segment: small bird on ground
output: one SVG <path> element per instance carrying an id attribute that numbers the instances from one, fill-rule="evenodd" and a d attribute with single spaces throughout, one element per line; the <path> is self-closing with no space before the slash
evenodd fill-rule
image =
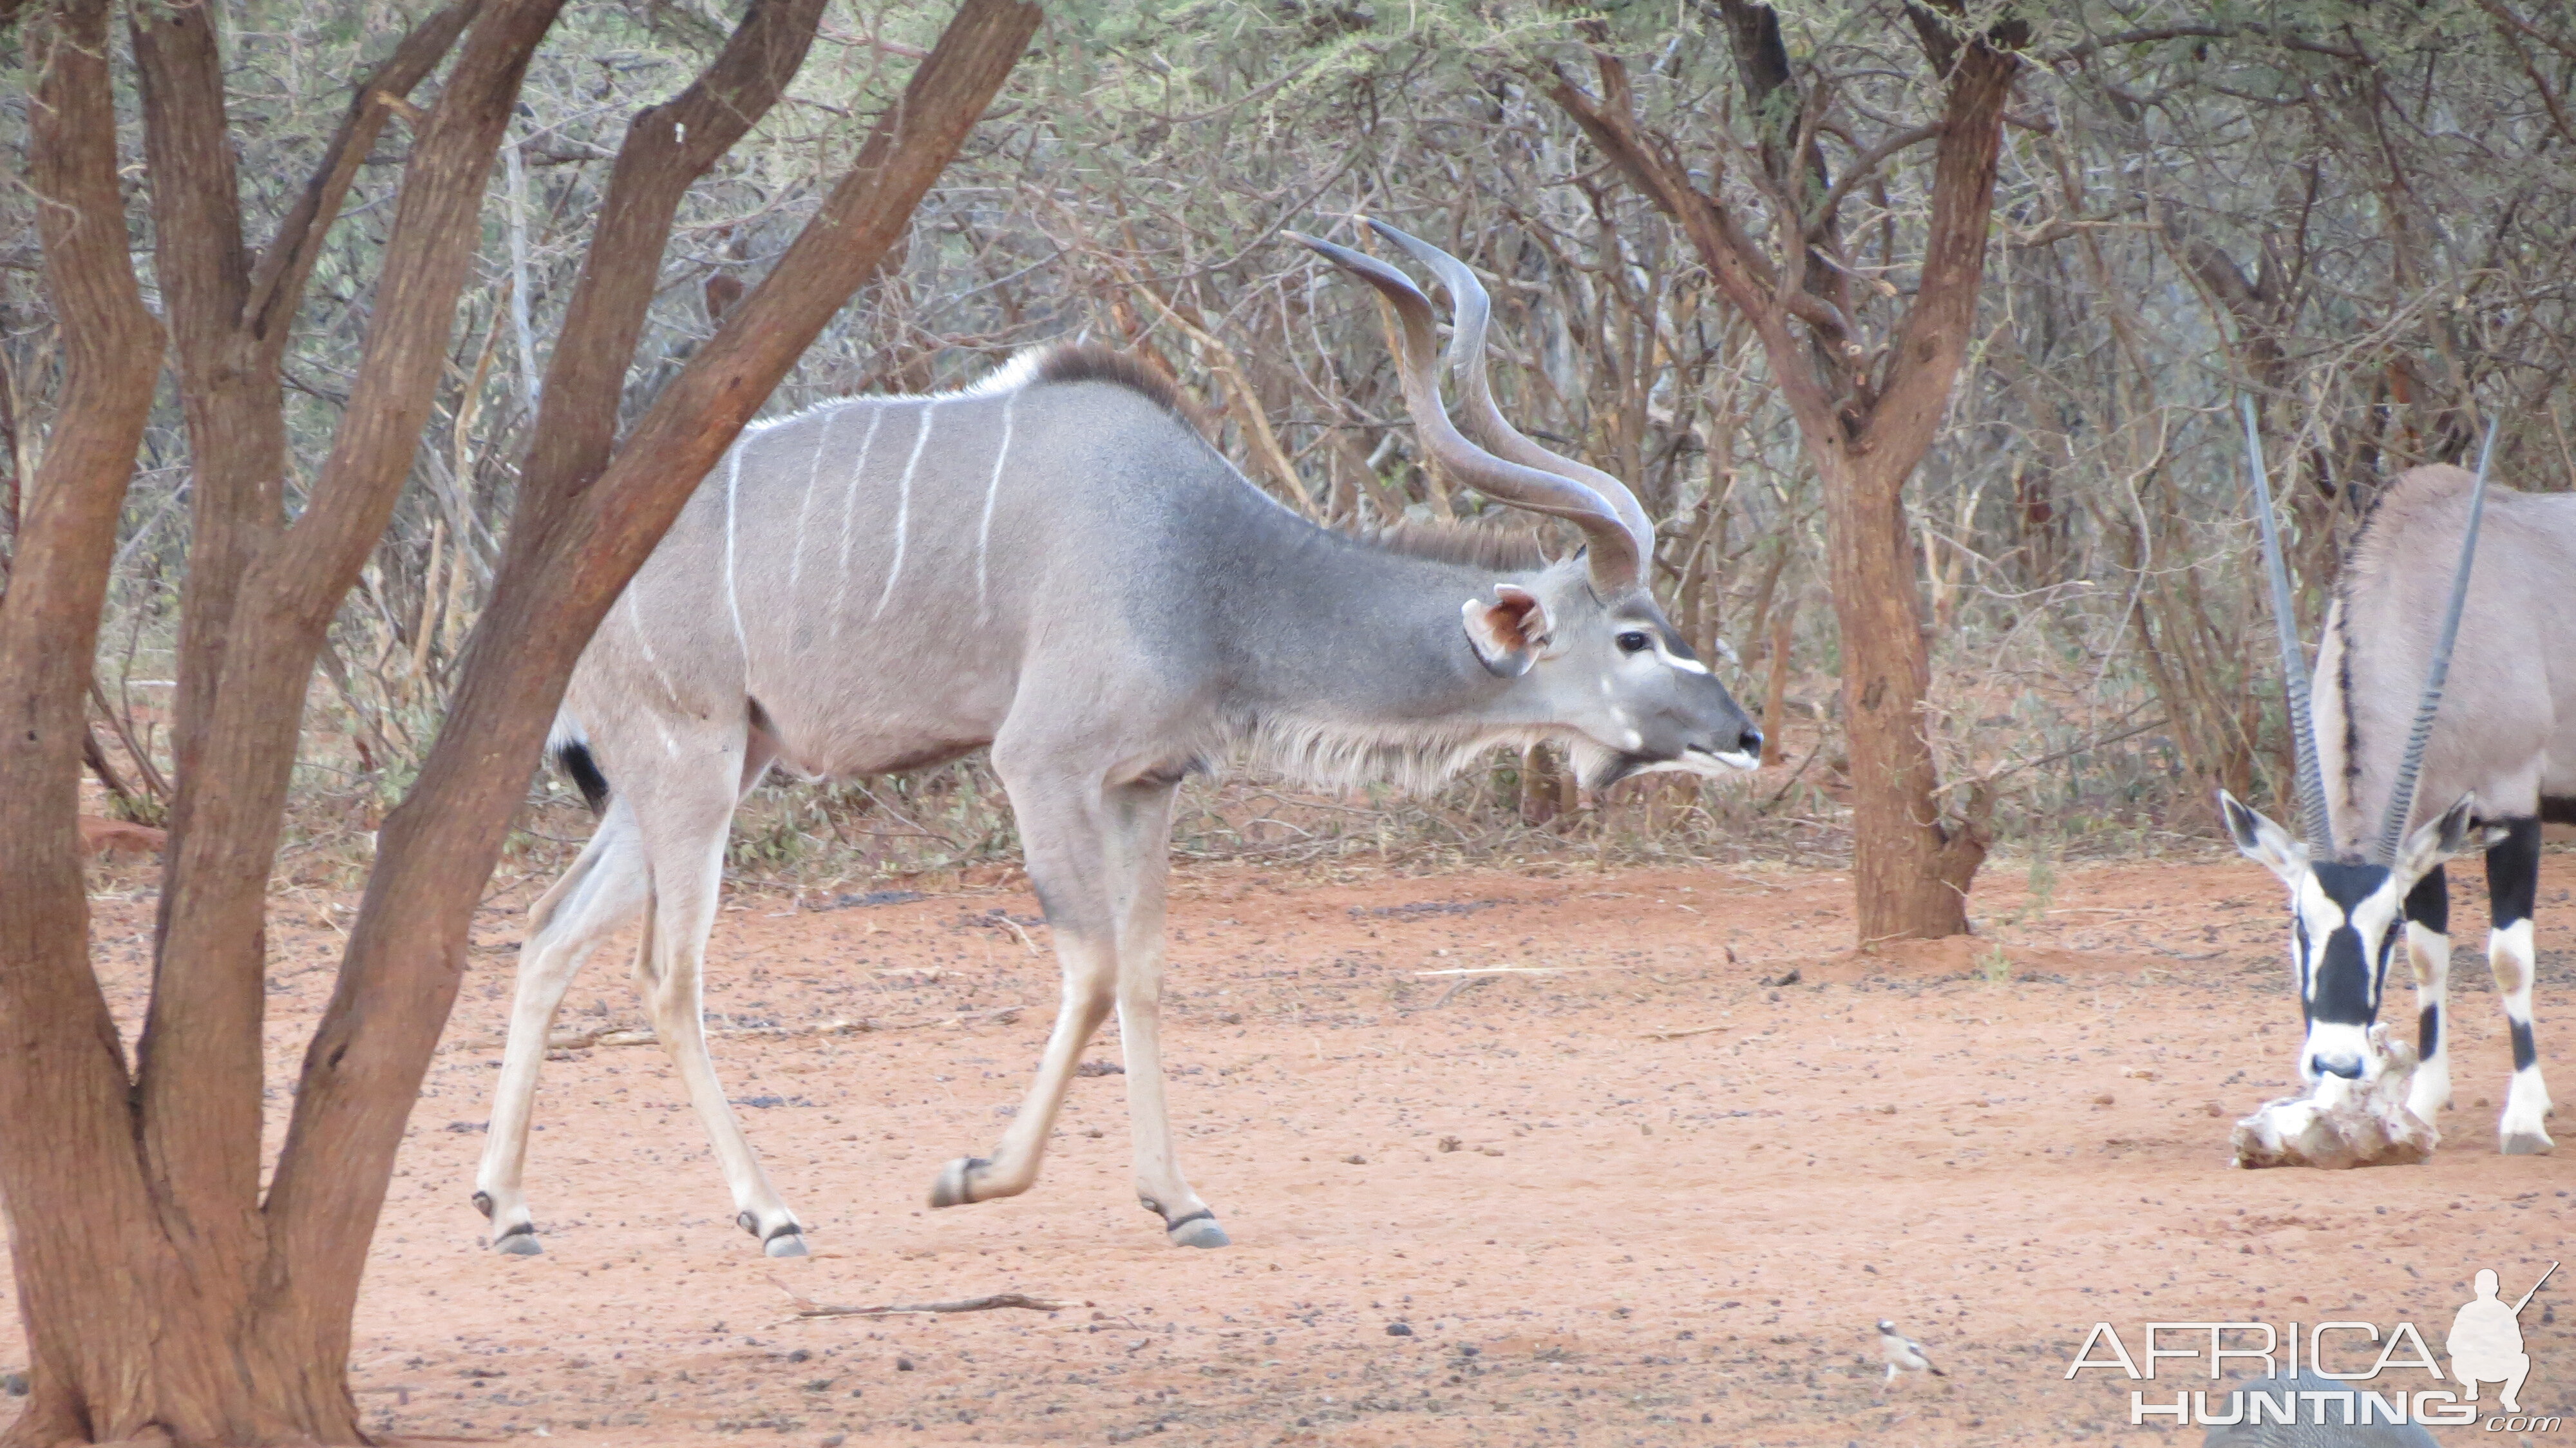
<path id="1" fill-rule="evenodd" d="M 1880 1348 L 1887 1367 L 1887 1381 L 1892 1384 L 1903 1372 L 1924 1372 L 1934 1376 L 1947 1376 L 1942 1370 L 1931 1363 L 1922 1345 L 1900 1334 L 1891 1320 L 1882 1319 L 1877 1324 Z"/>

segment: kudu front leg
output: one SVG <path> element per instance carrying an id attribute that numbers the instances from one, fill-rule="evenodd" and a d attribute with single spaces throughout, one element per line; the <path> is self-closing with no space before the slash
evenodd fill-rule
<path id="1" fill-rule="evenodd" d="M 1164 1099 L 1157 1031 L 1168 832 L 1174 785 L 1144 782 L 1113 786 L 1086 798 L 1069 797 L 1059 778 L 1029 767 L 1012 751 L 997 746 L 996 760 L 1013 787 L 1033 881 L 1046 905 L 1064 975 L 1062 1003 L 1036 1078 L 993 1156 L 949 1162 L 932 1188 L 931 1206 L 942 1207 L 1018 1194 L 1034 1184 L 1042 1155 L 1085 1045 L 1114 1002 L 1120 1013 L 1140 1200 L 1159 1215 L 1176 1245 L 1223 1246 L 1230 1240 L 1176 1168 Z"/>
<path id="2" fill-rule="evenodd" d="M 1163 960 L 1158 889 L 1155 937 L 1123 958 L 1117 994 L 1131 1123 L 1135 1182 L 1142 1204 L 1162 1217 L 1175 1245 L 1209 1248 L 1228 1246 L 1231 1239 L 1179 1170 L 1170 1120 L 1159 1037 Z"/>
<path id="3" fill-rule="evenodd" d="M 929 1206 L 942 1208 L 1022 1194 L 1035 1184 L 1048 1139 L 1088 1043 L 1111 1008 L 1116 975 L 1115 948 L 1109 941 L 1083 938 L 1064 926 L 1053 929 L 1063 977 L 1059 1010 L 1036 1075 L 1017 1112 L 991 1156 L 953 1159 L 942 1169 L 931 1190 Z"/>

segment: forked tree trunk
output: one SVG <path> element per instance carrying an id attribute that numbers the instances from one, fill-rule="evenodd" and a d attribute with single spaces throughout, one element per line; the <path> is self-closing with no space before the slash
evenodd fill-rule
<path id="1" fill-rule="evenodd" d="M 1561 74 L 1552 96 L 1649 199 L 1682 227 L 1723 295 L 1748 318 L 1823 486 L 1828 532 L 1828 577 L 1844 653 L 1843 696 L 1853 775 L 1855 910 L 1860 942 L 1966 933 L 1966 890 L 1989 844 L 1987 793 L 1974 789 L 1958 817 L 1946 820 L 1925 718 L 1931 668 L 1902 489 L 1933 442 L 1975 322 L 2004 115 L 2027 27 L 2009 19 L 1984 32 L 1965 32 L 1959 0 L 1907 6 L 1908 17 L 1943 84 L 1940 122 L 1888 138 L 1868 166 L 1922 141 L 1937 142 L 1924 256 L 1913 299 L 1887 336 L 1881 363 L 1852 331 L 1858 303 L 1845 271 L 1814 254 L 1837 246 L 1834 205 L 1861 176 L 1830 179 L 1820 149 L 1796 141 L 1802 116 L 1823 114 L 1818 96 L 1802 94 L 1773 9 L 1754 0 L 1717 0 L 1731 31 L 1750 108 L 1761 119 L 1762 184 L 1774 208 L 1796 218 L 1774 230 L 1799 241 L 1779 254 L 1764 250 L 1723 200 L 1700 186 L 1668 140 L 1639 128 L 1624 65 L 1608 53 L 1595 55 L 1602 88 L 1597 98 Z"/>
<path id="2" fill-rule="evenodd" d="M 334 997 L 307 1055 L 286 1144 L 265 1199 L 260 1194 L 262 948 L 258 932 L 304 694 L 327 623 L 386 524 L 425 419 L 494 154 L 527 63 L 561 0 L 463 0 L 423 25 L 366 84 L 303 200 L 256 262 L 240 245 L 214 38 L 200 7 L 136 12 L 163 281 L 201 484 L 179 726 L 183 767 L 150 1012 L 134 1077 L 90 964 L 75 821 L 89 667 L 122 498 L 151 399 L 162 341 L 135 288 L 119 189 L 105 0 L 56 0 L 32 36 L 44 87 L 31 109 L 31 172 L 68 375 L 0 623 L 0 1187 L 31 1355 L 30 1394 L 4 1448 L 163 1435 L 181 1445 L 364 1441 L 346 1382 L 350 1315 L 397 1148 L 462 972 L 466 928 L 578 649 L 694 487 L 834 312 L 881 261 L 1024 50 L 1040 12 L 1015 0 L 967 0 L 812 224 L 617 449 L 614 411 L 675 209 L 690 184 L 774 104 L 812 40 L 822 0 L 756 0 L 732 42 L 686 94 L 635 119 L 559 350 L 538 434 L 580 440 L 532 462 L 509 552 L 463 667 L 454 711 L 411 794 L 389 819 Z M 435 110 L 415 139 L 350 410 L 303 514 L 290 526 L 276 512 L 284 429 L 227 410 L 271 405 L 276 359 L 319 240 L 394 98 L 425 77 L 462 33 L 465 42 Z"/>

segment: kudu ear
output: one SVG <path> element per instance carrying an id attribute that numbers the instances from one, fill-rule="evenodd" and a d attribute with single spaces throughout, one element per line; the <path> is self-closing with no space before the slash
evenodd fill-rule
<path id="1" fill-rule="evenodd" d="M 2275 823 L 2222 788 L 2218 796 L 2227 829 L 2241 853 L 2263 865 L 2294 889 L 2308 865 L 2307 850 Z"/>
<path id="2" fill-rule="evenodd" d="M 1493 601 L 1470 599 L 1461 608 L 1468 637 L 1484 668 L 1499 677 L 1514 678 L 1530 670 L 1548 639 L 1551 625 L 1544 604 L 1534 592 L 1512 583 L 1495 584 Z"/>
<path id="3" fill-rule="evenodd" d="M 2504 840 L 2510 833 L 2504 826 L 2478 823 L 2475 795 L 2465 795 L 2443 814 L 2418 826 L 2402 843 L 2390 873 L 2411 889 L 2414 883 L 2451 858 L 2465 854 L 2481 852 Z"/>

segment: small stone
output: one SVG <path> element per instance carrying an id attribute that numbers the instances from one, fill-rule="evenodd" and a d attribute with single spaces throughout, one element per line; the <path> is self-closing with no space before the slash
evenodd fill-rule
<path id="1" fill-rule="evenodd" d="M 2092 1100 L 2095 1105 L 2101 1107 L 2109 1107 L 2115 1105 L 2115 1098 L 2113 1094 L 2108 1092 L 2103 1092 L 2095 1095 Z"/>
<path id="2" fill-rule="evenodd" d="M 1440 1152 L 1447 1153 L 1456 1152 L 1462 1148 L 1463 1142 L 1461 1138 L 1454 1136 L 1444 1136 L 1439 1139 L 1437 1148 Z"/>
<path id="3" fill-rule="evenodd" d="M 1355 1152 L 1340 1158 L 1343 1162 L 1353 1165 L 1363 1165 L 1367 1164 L 1365 1156 Z"/>
<path id="4" fill-rule="evenodd" d="M 846 1434 L 836 1433 L 827 1436 L 820 1440 L 819 1448 L 839 1448 L 847 1441 Z"/>
<path id="5" fill-rule="evenodd" d="M 1391 1337 L 1410 1337 L 1415 1335 L 1414 1330 L 1410 1325 L 1402 1322 L 1395 1322 L 1387 1325 L 1385 1329 L 1386 1334 Z"/>
<path id="6" fill-rule="evenodd" d="M 29 1379 L 25 1373 L 12 1372 L 0 1375 L 0 1391 L 11 1397 L 23 1397 L 28 1395 L 30 1391 Z"/>
<path id="7" fill-rule="evenodd" d="M 908 1357 L 898 1357 L 896 1361 L 896 1370 L 900 1372 L 910 1372 L 916 1370 L 915 1365 Z"/>

